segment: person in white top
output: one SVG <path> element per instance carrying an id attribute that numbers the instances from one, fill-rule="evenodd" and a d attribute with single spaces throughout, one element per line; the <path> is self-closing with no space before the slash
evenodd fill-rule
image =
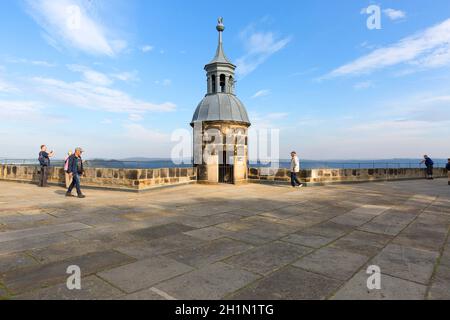
<path id="1" fill-rule="evenodd" d="M 291 173 L 291 183 L 292 187 L 303 187 L 303 185 L 299 180 L 297 176 L 297 175 L 300 171 L 300 162 L 296 152 L 294 150 L 291 154 L 291 165 L 290 169 Z"/>

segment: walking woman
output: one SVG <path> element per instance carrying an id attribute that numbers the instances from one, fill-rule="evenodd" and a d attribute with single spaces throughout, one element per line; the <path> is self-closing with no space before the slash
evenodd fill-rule
<path id="1" fill-rule="evenodd" d="M 65 159 L 64 168 L 65 176 L 65 180 L 66 188 L 69 188 L 70 184 L 71 185 L 73 177 L 68 173 L 69 161 L 70 156 L 73 154 L 72 151 L 69 151 L 67 156 Z"/>

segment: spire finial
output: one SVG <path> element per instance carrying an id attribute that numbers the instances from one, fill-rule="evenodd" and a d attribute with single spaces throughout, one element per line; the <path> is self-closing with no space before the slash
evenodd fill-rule
<path id="1" fill-rule="evenodd" d="M 223 17 L 219 17 L 218 20 L 218 24 L 216 28 L 218 32 L 223 32 L 225 29 L 225 27 L 223 23 Z"/>
<path id="2" fill-rule="evenodd" d="M 226 63 L 231 64 L 224 54 L 223 45 L 223 32 L 225 29 L 222 16 L 218 18 L 218 23 L 216 28 L 219 33 L 218 45 L 215 57 L 214 58 L 209 64 L 221 62 L 219 63 Z"/>

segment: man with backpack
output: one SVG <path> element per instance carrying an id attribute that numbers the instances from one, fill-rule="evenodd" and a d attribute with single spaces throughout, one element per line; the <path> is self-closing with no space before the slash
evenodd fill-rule
<path id="1" fill-rule="evenodd" d="M 50 165 L 50 158 L 54 156 L 54 152 L 52 150 L 49 154 L 49 152 L 47 152 L 47 147 L 46 145 L 42 145 L 38 160 L 39 160 L 40 168 L 40 172 L 39 187 L 48 187 L 48 181 L 47 183 L 48 177 L 48 168 Z"/>
<path id="2" fill-rule="evenodd" d="M 433 160 L 426 155 L 424 155 L 424 159 L 421 163 L 421 164 L 425 164 L 426 168 L 426 173 L 428 181 L 429 180 L 433 180 L 433 170 L 434 164 Z"/>
<path id="3" fill-rule="evenodd" d="M 69 187 L 66 194 L 67 197 L 73 197 L 72 192 L 74 186 L 77 190 L 78 198 L 85 198 L 81 190 L 80 177 L 84 174 L 83 161 L 81 157 L 83 150 L 80 148 L 76 148 L 74 154 L 69 157 L 67 173 L 69 174 L 72 179 L 72 182 Z"/>

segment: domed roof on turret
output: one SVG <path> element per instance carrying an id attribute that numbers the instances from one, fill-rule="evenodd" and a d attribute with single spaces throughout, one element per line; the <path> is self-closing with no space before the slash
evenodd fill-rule
<path id="1" fill-rule="evenodd" d="M 242 102 L 238 99 L 234 93 L 234 88 L 235 84 L 234 73 L 236 66 L 231 63 L 227 58 L 223 49 L 222 34 L 225 29 L 222 18 L 219 18 L 217 29 L 219 33 L 219 41 L 215 56 L 211 62 L 204 67 L 207 72 L 208 84 L 208 92 L 204 99 L 199 104 L 194 114 L 191 124 L 193 126 L 195 122 L 202 121 L 221 121 L 234 122 L 250 126 L 249 118 L 246 110 Z"/>
<path id="2" fill-rule="evenodd" d="M 228 121 L 237 122 L 250 125 L 248 114 L 242 102 L 233 94 L 217 93 L 218 94 L 207 95 L 199 104 L 194 114 L 191 125 L 192 124 L 197 121 Z"/>

